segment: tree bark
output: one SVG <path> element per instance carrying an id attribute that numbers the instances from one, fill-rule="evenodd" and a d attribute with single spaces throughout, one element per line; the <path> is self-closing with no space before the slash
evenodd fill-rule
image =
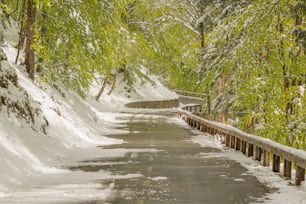
<path id="1" fill-rule="evenodd" d="M 26 36 L 26 43 L 25 58 L 25 62 L 27 73 L 28 73 L 30 78 L 34 81 L 35 75 L 35 55 L 33 45 L 34 41 L 35 29 L 35 24 L 36 8 L 35 4 L 33 0 L 28 0 L 27 5 L 27 17 Z"/>
<path id="2" fill-rule="evenodd" d="M 104 91 L 105 88 L 107 83 L 107 79 L 106 77 L 99 92 L 97 96 L 96 97 L 96 101 L 98 101 Z"/>
<path id="3" fill-rule="evenodd" d="M 112 83 L 111 88 L 107 94 L 110 95 L 113 91 L 115 87 L 118 73 L 119 71 L 114 75 L 113 74 L 113 79 Z"/>
<path id="4" fill-rule="evenodd" d="M 44 45 L 48 45 L 49 41 L 47 35 L 47 25 L 48 27 L 47 23 L 43 23 L 41 26 L 40 33 L 40 39 L 42 44 Z M 45 4 L 40 14 L 43 21 L 47 22 L 48 18 L 49 18 L 48 13 L 46 10 Z M 39 57 L 38 60 L 38 66 L 36 66 L 36 72 L 42 72 L 43 68 L 42 64 L 43 60 L 43 57 Z"/>
<path id="5" fill-rule="evenodd" d="M 15 64 L 19 63 L 18 62 L 19 55 L 20 53 L 20 49 L 22 49 L 24 45 L 25 35 L 25 25 L 24 21 L 25 17 L 25 12 L 26 0 L 23 0 L 22 3 L 22 5 L 20 17 L 20 24 L 19 37 L 19 41 L 17 47 L 17 55 L 15 60 Z"/>
<path id="6" fill-rule="evenodd" d="M 201 60 L 205 53 L 205 31 L 204 22 L 202 22 L 204 21 L 200 22 L 199 29 L 200 36 L 201 48 Z M 202 0 L 199 2 L 200 6 L 199 4 L 200 10 L 200 17 L 203 17 L 201 16 L 205 15 L 204 13 L 205 5 L 205 1 Z"/>

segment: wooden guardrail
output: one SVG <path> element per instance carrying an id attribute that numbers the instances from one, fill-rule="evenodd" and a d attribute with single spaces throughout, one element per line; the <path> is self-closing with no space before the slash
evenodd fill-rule
<path id="1" fill-rule="evenodd" d="M 178 90 L 174 90 L 174 92 L 175 92 L 179 95 L 186 96 L 195 97 L 204 99 L 207 95 L 205 94 L 198 93 L 194 92 L 184 91 Z"/>
<path id="2" fill-rule="evenodd" d="M 168 100 L 159 100 L 145 101 L 141 101 L 131 102 L 124 105 L 129 108 L 133 108 L 156 109 L 162 109 L 175 108 L 179 107 L 179 99 L 172 99 Z"/>
<path id="3" fill-rule="evenodd" d="M 286 178 L 291 179 L 291 173 L 293 164 L 295 164 L 296 169 L 295 184 L 299 185 L 305 180 L 306 158 L 306 152 L 304 151 L 289 147 L 283 145 L 268 139 L 246 133 L 238 129 L 231 126 L 216 122 L 210 121 L 195 115 L 199 110 L 198 105 L 188 105 L 179 110 L 179 117 L 186 121 L 188 125 L 199 130 L 203 132 L 207 132 L 214 135 L 218 135 L 222 137 L 225 145 L 230 148 L 240 151 L 244 154 L 249 157 L 253 157 L 255 160 L 260 161 L 263 166 L 269 166 L 271 161 L 270 160 L 270 156 L 272 156 L 272 172 L 280 172 L 280 168 L 281 158 L 284 162 L 283 176 Z"/>

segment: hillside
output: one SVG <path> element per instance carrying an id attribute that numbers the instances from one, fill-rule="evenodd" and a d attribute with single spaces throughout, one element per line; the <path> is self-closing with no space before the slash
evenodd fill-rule
<path id="1" fill-rule="evenodd" d="M 3 41 L 0 47 L 2 51 L 0 71 L 1 86 L 0 93 L 0 150 L 2 166 L 0 170 L 0 196 L 7 197 L 11 192 L 37 185 L 39 178 L 46 180 L 54 175 L 61 175 L 69 178 L 70 172 L 59 168 L 64 165 L 88 158 L 94 158 L 103 155 L 109 156 L 116 155 L 123 155 L 125 151 L 117 153 L 104 151 L 96 146 L 102 146 L 121 143 L 124 141 L 108 138 L 102 135 L 119 133 L 113 128 L 117 127 L 119 112 L 135 112 L 144 113 L 149 111 L 144 109 L 128 109 L 124 105 L 129 102 L 143 100 L 153 100 L 176 99 L 176 95 L 163 86 L 155 77 L 147 75 L 147 79 L 137 78 L 133 87 L 127 85 L 123 79 L 119 79 L 111 95 L 106 93 L 111 88 L 109 84 L 100 99 L 96 102 L 95 97 L 99 88 L 97 84 L 92 84 L 90 93 L 86 98 L 82 98 L 60 84 L 52 87 L 38 79 L 34 82 L 24 73 L 25 67 L 21 64 L 15 65 L 17 50 L 12 46 L 16 44 L 17 37 L 12 37 L 16 29 L 9 27 L 1 33 Z M 86 173 L 79 172 L 80 182 L 88 181 Z M 96 186 L 87 186 L 95 192 Z M 108 176 L 107 172 L 101 176 Z M 130 90 L 122 88 L 127 86 Z M 44 181 L 48 183 L 53 181 Z"/>

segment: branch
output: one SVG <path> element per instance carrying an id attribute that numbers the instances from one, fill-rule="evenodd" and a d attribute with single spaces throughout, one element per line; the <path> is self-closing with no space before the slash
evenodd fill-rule
<path id="1" fill-rule="evenodd" d="M 15 13 L 18 9 L 19 4 L 19 0 L 17 2 L 17 4 L 15 10 L 11 11 L 13 12 L 7 14 L 8 16 L 8 17 Z"/>

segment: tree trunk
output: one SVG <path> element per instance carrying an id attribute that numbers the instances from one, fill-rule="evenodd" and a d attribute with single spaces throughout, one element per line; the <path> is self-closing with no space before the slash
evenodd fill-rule
<path id="1" fill-rule="evenodd" d="M 118 73 L 117 73 L 113 76 L 113 80 L 112 83 L 111 88 L 107 94 L 110 95 L 113 91 L 115 87 Z"/>
<path id="2" fill-rule="evenodd" d="M 23 0 L 22 3 L 22 5 L 20 17 L 20 24 L 19 37 L 19 41 L 17 47 L 17 55 L 15 60 L 15 64 L 19 63 L 18 62 L 18 58 L 19 58 L 20 51 L 23 47 L 24 46 L 25 34 L 25 21 L 24 23 L 25 17 L 25 12 L 26 0 Z"/>
<path id="3" fill-rule="evenodd" d="M 35 66 L 34 68 L 35 63 L 34 48 L 33 48 L 35 29 L 35 22 L 36 8 L 35 4 L 33 0 L 28 0 L 27 9 L 27 17 L 26 36 L 26 43 L 25 58 L 25 62 L 27 73 L 28 73 L 30 78 L 34 81 L 35 75 Z"/>
<path id="4" fill-rule="evenodd" d="M 279 38 L 280 44 L 279 42 L 278 49 L 279 55 L 281 60 L 283 64 L 282 66 L 283 88 L 284 93 L 287 95 L 288 90 L 290 87 L 290 71 L 286 63 L 285 55 L 284 40 L 281 38 Z M 281 19 L 281 17 L 280 12 L 281 14 L 280 8 L 278 8 L 277 15 L 277 20 L 278 22 L 277 27 L 277 31 L 280 37 L 284 32 L 284 28 Z M 286 111 L 285 109 L 286 114 L 287 124 L 289 123 L 289 117 L 292 113 L 292 103 L 290 97 L 287 97 L 286 100 Z"/>
<path id="5" fill-rule="evenodd" d="M 199 29 L 200 34 L 201 50 L 201 60 L 203 56 L 204 56 L 205 52 L 205 31 L 204 22 L 202 22 L 204 21 L 200 22 Z M 206 14 L 204 14 L 205 5 L 205 1 L 202 0 L 198 3 L 200 3 L 200 15 L 201 17 Z"/>
<path id="6" fill-rule="evenodd" d="M 207 99 L 206 97 L 207 103 L 207 114 L 209 115 L 211 112 L 211 103 L 210 88 L 208 84 L 206 87 L 206 95 Z"/>
<path id="7" fill-rule="evenodd" d="M 96 97 L 96 101 L 98 101 L 104 91 L 105 88 L 107 83 L 107 79 L 106 77 L 99 92 L 97 96 Z"/>
<path id="8" fill-rule="evenodd" d="M 40 40 L 43 45 L 47 45 L 49 41 L 48 42 L 47 33 L 47 23 L 43 23 L 41 26 L 40 33 Z M 43 21 L 47 22 L 48 18 L 48 13 L 47 13 L 45 5 L 44 5 L 42 10 L 40 12 L 40 17 Z M 42 71 L 43 69 L 42 65 L 43 59 L 43 57 L 38 57 L 38 65 L 36 67 L 36 71 L 37 73 Z"/>

